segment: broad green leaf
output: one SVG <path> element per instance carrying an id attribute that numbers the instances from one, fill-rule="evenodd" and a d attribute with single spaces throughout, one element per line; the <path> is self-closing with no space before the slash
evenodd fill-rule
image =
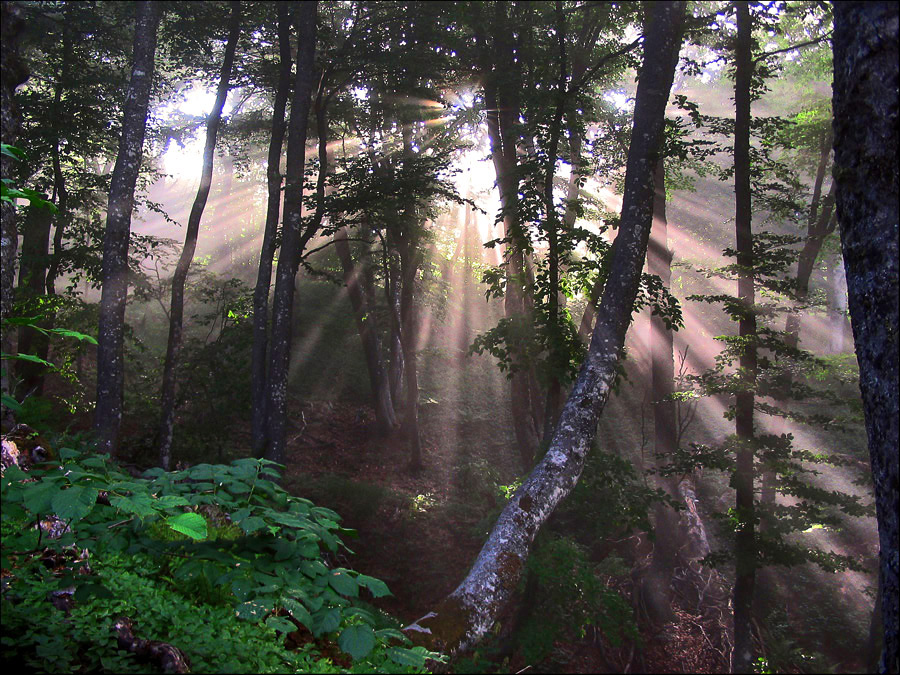
<path id="1" fill-rule="evenodd" d="M 375 635 L 371 626 L 365 625 L 349 626 L 342 631 L 338 639 L 338 643 L 341 649 L 352 656 L 354 660 L 358 660 L 364 657 L 371 651 L 375 644 Z"/>
<path id="2" fill-rule="evenodd" d="M 133 497 L 115 496 L 110 496 L 110 502 L 111 506 L 124 511 L 135 514 L 142 518 L 146 516 L 154 515 L 158 512 L 153 506 L 153 499 L 148 495 L 141 494 Z"/>
<path id="3" fill-rule="evenodd" d="M 241 604 L 236 608 L 235 612 L 238 617 L 246 620 L 255 621 L 259 621 L 268 613 L 269 609 L 266 604 L 257 599 L 245 602 Z"/>
<path id="4" fill-rule="evenodd" d="M 200 540 L 205 539 L 208 535 L 206 519 L 202 515 L 195 513 L 189 512 L 177 515 L 166 519 L 167 525 L 172 529 L 188 536 L 196 540 Z"/>
<path id="5" fill-rule="evenodd" d="M 387 656 L 393 661 L 401 665 L 421 668 L 425 666 L 426 660 L 425 656 L 417 652 L 410 649 L 399 647 L 389 647 L 386 651 Z"/>
<path id="6" fill-rule="evenodd" d="M 266 525 L 265 521 L 261 518 L 257 516 L 252 516 L 241 520 L 239 524 L 242 530 L 247 534 L 251 534 L 265 527 Z"/>
<path id="7" fill-rule="evenodd" d="M 317 637 L 323 634 L 332 632 L 337 629 L 340 624 L 341 618 L 340 610 L 336 608 L 330 608 L 315 614 L 315 628 L 314 633 Z"/>
<path id="8" fill-rule="evenodd" d="M 189 501 L 185 498 L 179 495 L 164 495 L 157 500 L 159 507 L 168 508 L 179 506 L 185 506 L 189 505 Z"/>
<path id="9" fill-rule="evenodd" d="M 33 513 L 39 515 L 48 513 L 51 509 L 51 502 L 54 496 L 59 492 L 60 488 L 58 484 L 58 480 L 49 479 L 45 479 L 36 484 L 32 483 L 25 493 L 23 498 L 24 506 Z"/>
<path id="10" fill-rule="evenodd" d="M 368 589 L 372 596 L 376 598 L 392 595 L 386 583 L 379 579 L 366 575 L 360 574 L 356 577 L 356 581 L 362 586 Z"/>
<path id="11" fill-rule="evenodd" d="M 57 334 L 61 336 L 74 338 L 75 339 L 88 342 L 95 345 L 97 344 L 97 340 L 92 336 L 75 331 L 61 328 L 54 328 L 52 329 L 48 329 L 49 332 Z"/>
<path id="12" fill-rule="evenodd" d="M 57 492 L 53 497 L 51 503 L 52 510 L 61 518 L 65 520 L 71 519 L 77 521 L 85 517 L 92 509 L 96 502 L 98 490 L 94 488 L 84 487 L 75 485 Z"/>
<path id="13" fill-rule="evenodd" d="M 299 602 L 292 598 L 284 598 L 282 601 L 284 608 L 290 613 L 293 618 L 305 626 L 307 629 L 312 630 L 313 622 L 312 616 L 306 608 Z"/>
<path id="14" fill-rule="evenodd" d="M 330 572 L 328 578 L 329 585 L 340 594 L 345 596 L 354 597 L 358 595 L 359 583 L 344 570 L 338 569 Z"/>
<path id="15" fill-rule="evenodd" d="M 297 629 L 296 625 L 284 617 L 272 616 L 265 621 L 265 625 L 268 627 L 284 633 L 290 633 L 296 631 Z"/>

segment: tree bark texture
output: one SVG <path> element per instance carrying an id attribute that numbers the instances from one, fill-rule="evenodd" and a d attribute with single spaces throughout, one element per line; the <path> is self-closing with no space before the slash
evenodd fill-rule
<path id="1" fill-rule="evenodd" d="M 633 130 L 626 171 L 619 243 L 611 264 L 610 279 L 606 285 L 591 345 L 560 418 L 549 449 L 506 506 L 466 578 L 436 609 L 406 629 L 414 639 L 444 651 L 465 650 L 480 641 L 490 630 L 497 617 L 513 595 L 522 574 L 535 535 L 559 502 L 569 494 L 580 476 L 612 384 L 636 297 L 651 227 L 654 189 L 653 170 L 658 160 L 664 121 L 664 113 L 678 58 L 685 10 L 684 2 L 657 2 L 647 4 L 648 21 L 645 28 L 644 60 L 636 95 Z"/>
<path id="2" fill-rule="evenodd" d="M 169 330 L 162 385 L 160 426 L 158 430 L 157 445 L 160 466 L 166 471 L 170 468 L 172 444 L 175 418 L 177 369 L 183 342 L 184 291 L 187 277 L 197 244 L 200 223 L 206 206 L 211 186 L 215 148 L 223 110 L 229 90 L 241 20 L 241 3 L 235 0 L 231 4 L 231 13 L 228 36 L 221 69 L 215 102 L 206 122 L 206 136 L 200 182 L 189 217 L 185 235 L 185 242 L 173 276 L 169 320 Z"/>
<path id="3" fill-rule="evenodd" d="M 124 319 L 128 286 L 128 247 L 135 186 L 141 163 L 157 40 L 157 29 L 162 9 L 161 3 L 144 1 L 137 3 L 131 78 L 124 108 L 122 131 L 110 188 L 101 273 L 102 287 L 98 326 L 97 369 L 97 397 L 95 409 L 94 428 L 98 438 L 100 451 L 115 455 L 118 448 L 118 437 L 122 414 L 124 375 Z"/>
<path id="4" fill-rule="evenodd" d="M 273 110 L 272 127 L 267 159 L 267 211 L 259 262 L 257 280 L 253 296 L 253 341 L 251 355 L 251 396 L 252 404 L 251 445 L 254 456 L 263 457 L 267 441 L 266 388 L 266 377 L 268 337 L 268 305 L 278 224 L 280 214 L 282 177 L 280 167 L 286 127 L 285 114 L 291 83 L 290 9 L 288 3 L 278 3 L 278 28 L 280 63 Z"/>
<path id="5" fill-rule="evenodd" d="M 294 10 L 294 21 L 298 36 L 298 52 L 289 126 L 281 248 L 277 266 L 272 312 L 272 320 L 267 389 L 267 422 L 269 438 L 265 453 L 266 459 L 282 463 L 284 455 L 287 404 L 287 390 L 292 334 L 292 313 L 294 297 L 294 283 L 302 251 L 313 232 L 303 232 L 301 220 L 306 144 L 313 83 L 317 12 L 317 1 L 300 3 Z"/>
<path id="6" fill-rule="evenodd" d="M 837 209 L 847 280 L 850 314 L 860 372 L 860 383 L 875 490 L 880 547 L 880 577 L 883 631 L 883 649 L 879 671 L 898 673 L 898 480 L 898 219 L 898 4 L 894 2 L 845 2 L 834 4 L 835 23 L 834 46 L 834 89 L 835 179 L 837 183 Z"/>
<path id="7" fill-rule="evenodd" d="M 746 342 L 738 360 L 743 382 L 735 402 L 735 424 L 738 441 L 735 473 L 732 481 L 736 494 L 736 511 L 739 522 L 735 536 L 736 575 L 733 596 L 734 618 L 734 649 L 732 657 L 732 670 L 739 673 L 752 673 L 754 653 L 751 626 L 756 564 L 754 476 L 754 416 L 755 382 L 757 368 L 755 294 L 753 271 L 750 144 L 752 59 L 752 22 L 748 1 L 736 2 L 737 34 L 736 46 L 734 163 L 736 244 L 738 271 L 738 295 L 742 308 L 738 333 Z"/>

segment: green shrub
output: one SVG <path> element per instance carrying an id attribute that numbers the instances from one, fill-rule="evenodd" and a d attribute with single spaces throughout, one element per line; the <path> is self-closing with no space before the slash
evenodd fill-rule
<path id="1" fill-rule="evenodd" d="M 340 672 L 339 666 L 323 656 L 322 649 L 330 643 L 352 659 L 351 671 L 423 672 L 427 658 L 438 656 L 404 646 L 409 641 L 358 600 L 363 590 L 377 598 L 390 593 L 383 581 L 329 563 L 343 546 L 337 513 L 288 494 L 276 484 L 276 465 L 265 460 L 241 459 L 226 465 L 201 464 L 182 471 L 151 470 L 135 479 L 104 457 L 62 447 L 61 466 L 33 467 L 29 474 L 10 466 L 2 478 L 2 567 L 12 573 L 3 589 L 3 658 L 27 662 L 44 671 L 143 669 L 117 651 L 111 625 L 120 612 L 140 626 L 144 637 L 166 641 L 182 648 L 199 672 L 255 671 L 259 672 L 306 671 Z M 46 601 L 49 591 L 74 586 L 75 606 L 69 618 Z M 65 521 L 68 531 L 53 540 L 32 524 L 54 518 Z M 300 653 L 283 648 L 284 635 L 298 632 L 308 637 Z M 89 554 L 91 572 L 86 575 L 73 551 Z M 223 648 L 230 640 L 245 646 Z M 50 570 L 42 561 L 53 560 Z"/>

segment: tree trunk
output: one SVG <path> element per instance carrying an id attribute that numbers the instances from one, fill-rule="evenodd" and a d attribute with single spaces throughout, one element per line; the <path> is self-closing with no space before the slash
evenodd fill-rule
<path id="1" fill-rule="evenodd" d="M 664 113 L 678 58 L 685 10 L 684 2 L 648 2 L 643 66 L 637 88 L 632 139 L 627 165 L 620 232 L 621 243 L 616 249 L 588 354 L 580 370 L 548 450 L 503 511 L 465 580 L 436 609 L 405 630 L 415 639 L 443 651 L 465 650 L 478 642 L 490 631 L 496 619 L 516 590 L 535 535 L 557 505 L 576 485 L 597 429 L 598 420 L 610 392 L 636 296 L 651 226 L 654 188 L 653 168 L 658 160 L 663 129 Z"/>
<path id="2" fill-rule="evenodd" d="M 674 390 L 674 355 L 673 334 L 660 316 L 654 315 L 650 318 L 651 391 L 654 420 L 654 464 L 659 465 L 675 451 L 677 427 L 675 403 L 670 397 Z M 680 535 L 678 525 L 678 515 L 667 505 L 658 503 L 655 507 L 655 535 L 652 559 L 646 580 L 646 605 L 654 621 L 661 623 L 671 622 L 676 619 L 671 607 L 670 586 L 672 573 L 675 568 Z M 664 158 L 660 158 L 654 173 L 655 190 L 652 227 L 647 254 L 648 272 L 659 277 L 665 289 L 670 288 L 672 252 L 668 249 Z M 659 477 L 659 486 L 675 498 L 679 496 L 675 479 Z"/>
<path id="3" fill-rule="evenodd" d="M 99 451 L 116 455 L 118 448 L 118 437 L 122 414 L 124 371 L 123 339 L 124 335 L 124 320 L 128 283 L 127 260 L 131 219 L 136 181 L 140 169 L 157 40 L 157 29 L 162 9 L 160 2 L 142 1 L 137 4 L 131 79 L 124 108 L 122 132 L 110 187 L 101 276 L 102 286 L 98 326 L 97 369 L 97 397 L 95 410 L 94 427 L 99 439 Z"/>
<path id="4" fill-rule="evenodd" d="M 403 351 L 405 386 L 405 397 L 404 428 L 409 445 L 410 455 L 410 469 L 415 472 L 423 468 L 421 438 L 418 419 L 418 393 L 416 336 L 417 328 L 415 298 L 415 283 L 418 267 L 419 255 L 416 249 L 418 239 L 408 232 L 401 248 L 401 258 L 400 263 L 402 275 L 400 312 L 401 318 L 401 342 Z"/>
<path id="5" fill-rule="evenodd" d="M 170 464 L 175 415 L 177 370 L 183 339 L 184 290 L 187 276 L 196 249 L 200 224 L 210 191 L 215 147 L 223 109 L 230 87 L 230 81 L 240 29 L 241 15 L 241 3 L 236 0 L 231 3 L 231 14 L 228 36 L 215 101 L 206 123 L 206 137 L 200 183 L 190 214 L 186 230 L 184 246 L 173 276 L 168 341 L 163 376 L 161 399 L 161 416 L 157 440 L 160 466 L 168 472 Z"/>
<path id="6" fill-rule="evenodd" d="M 3 1 L 0 25 L 0 94 L 0 139 L 4 144 L 15 146 L 20 122 L 14 99 L 15 89 L 28 79 L 29 72 L 19 55 L 19 40 L 23 32 L 23 11 L 17 3 Z M 0 206 L 0 321 L 11 316 L 14 297 L 14 289 L 18 240 L 15 205 L 3 202 Z M 7 363 L 0 363 L 0 393 L 11 396 Z M 0 175 L 5 179 L 11 176 L 14 160 L 4 155 L 0 159 Z M 4 327 L 2 334 L 2 353 L 12 353 L 12 333 Z M 0 410 L 4 428 L 14 422 L 12 412 L 4 406 Z"/>
<path id="7" fill-rule="evenodd" d="M 843 261 L 840 255 L 829 255 L 827 259 L 828 271 L 827 300 L 827 320 L 829 340 L 829 352 L 837 354 L 844 352 L 852 341 L 852 337 L 849 333 L 849 323 L 847 319 L 848 302 L 845 271 Z"/>
<path id="8" fill-rule="evenodd" d="M 253 296 L 253 342 L 251 356 L 251 394 L 252 406 L 251 443 L 253 455 L 260 458 L 264 455 L 268 437 L 266 410 L 266 361 L 268 341 L 268 304 L 281 200 L 282 177 L 280 167 L 285 131 L 285 111 L 290 88 L 291 65 L 290 22 L 289 4 L 277 3 L 280 63 L 278 82 L 276 87 L 272 121 L 272 128 L 267 160 L 267 183 L 268 193 L 266 218 L 259 263 L 257 280 Z"/>
<path id="9" fill-rule="evenodd" d="M 753 673 L 754 649 L 751 628 L 756 566 L 754 472 L 754 416 L 755 382 L 757 367 L 755 297 L 755 289 L 753 272 L 750 143 L 752 59 L 752 25 L 748 1 L 736 2 L 737 25 L 735 91 L 735 131 L 734 154 L 736 246 L 738 271 L 738 296 L 742 309 L 739 321 L 739 336 L 747 341 L 738 361 L 742 376 L 742 389 L 735 397 L 735 424 L 738 441 L 735 473 L 733 479 L 736 495 L 736 514 L 739 521 L 735 537 L 736 576 L 733 595 L 734 617 L 734 644 L 732 670 L 739 673 Z"/>
<path id="10" fill-rule="evenodd" d="M 294 20 L 298 35 L 298 54 L 288 134 L 285 199 L 283 216 L 282 241 L 276 272 L 275 290 L 273 300 L 271 337 L 268 376 L 267 419 L 269 434 L 269 442 L 266 448 L 266 459 L 283 463 L 284 455 L 288 374 L 289 370 L 292 332 L 292 316 L 295 278 L 303 248 L 313 233 L 301 231 L 301 220 L 306 142 L 313 84 L 317 12 L 317 1 L 300 3 L 295 9 Z"/>
<path id="11" fill-rule="evenodd" d="M 46 310 L 39 303 L 39 298 L 44 295 L 48 257 L 48 251 L 53 213 L 47 208 L 34 208 L 27 209 L 24 223 L 18 285 L 19 302 L 24 303 L 25 316 L 39 316 L 38 325 L 43 328 L 51 328 L 52 324 Z M 38 363 L 27 361 L 18 361 L 16 365 L 16 373 L 21 380 L 17 388 L 17 399 L 22 400 L 29 395 L 42 395 L 46 367 Z M 47 335 L 30 326 L 19 327 L 17 352 L 34 355 L 46 360 L 49 348 L 49 339 Z"/>
<path id="12" fill-rule="evenodd" d="M 835 176 L 837 183 L 837 208 L 847 280 L 850 314 L 860 371 L 860 383 L 875 490 L 880 547 L 880 578 L 883 630 L 883 648 L 879 671 L 897 673 L 898 669 L 898 412 L 898 241 L 898 28 L 898 5 L 894 2 L 835 2 L 834 83 Z"/>
<path id="13" fill-rule="evenodd" d="M 380 336 L 360 280 L 363 272 L 360 266 L 354 264 L 347 238 L 347 228 L 343 228 L 334 235 L 335 249 L 342 266 L 344 278 L 364 352 L 376 414 L 376 422 L 381 433 L 388 433 L 397 427 L 397 423 L 387 373 L 382 357 Z"/>

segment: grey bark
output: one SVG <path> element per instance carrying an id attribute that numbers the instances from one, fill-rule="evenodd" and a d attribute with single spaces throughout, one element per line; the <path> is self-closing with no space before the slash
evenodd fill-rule
<path id="1" fill-rule="evenodd" d="M 267 210 L 256 284 L 253 297 L 253 342 L 251 354 L 251 396 L 252 404 L 251 443 L 253 455 L 260 458 L 264 455 L 267 439 L 266 392 L 266 361 L 268 342 L 268 305 L 279 215 L 280 215 L 282 178 L 280 166 L 286 126 L 285 113 L 290 87 L 291 66 L 290 23 L 289 7 L 287 3 L 278 3 L 278 28 L 280 63 L 273 110 L 271 135 L 267 159 Z"/>
<path id="2" fill-rule="evenodd" d="M 754 648 L 751 630 L 752 609 L 756 573 L 756 549 L 754 479 L 754 417 L 755 383 L 757 367 L 755 297 L 753 269 L 750 146 L 752 55 L 752 23 L 748 1 L 736 2 L 737 34 L 735 57 L 735 125 L 734 158 L 736 248 L 738 268 L 738 295 L 742 308 L 739 324 L 739 335 L 747 341 L 738 361 L 742 374 L 742 389 L 735 396 L 735 425 L 738 442 L 735 473 L 732 482 L 735 488 L 736 512 L 739 522 L 735 536 L 736 575 L 733 596 L 734 618 L 734 648 L 732 658 L 732 671 L 740 673 L 753 673 Z"/>
<path id="3" fill-rule="evenodd" d="M 406 629 L 412 638 L 445 651 L 465 650 L 484 637 L 516 590 L 534 538 L 557 504 L 570 493 L 580 476 L 611 387 L 631 316 L 651 227 L 654 189 L 653 170 L 659 157 L 665 111 L 680 47 L 685 10 L 684 2 L 647 3 L 647 23 L 644 33 L 644 61 L 637 89 L 631 146 L 628 155 L 620 234 L 588 354 L 580 370 L 548 450 L 505 507 L 465 580 L 433 611 Z"/>
<path id="4" fill-rule="evenodd" d="M 47 208 L 34 207 L 26 210 L 19 267 L 18 293 L 19 301 L 24 303 L 26 317 L 42 313 L 40 307 L 29 302 L 44 294 L 48 260 L 48 250 L 53 213 Z M 46 367 L 41 364 L 28 361 L 17 361 L 15 370 L 19 380 L 16 396 L 20 400 L 32 395 L 42 395 Z M 17 352 L 25 354 L 31 354 L 46 360 L 49 349 L 49 337 L 30 326 L 21 326 L 18 333 Z M 52 328 L 49 316 L 39 317 L 38 325 L 43 328 Z"/>
<path id="5" fill-rule="evenodd" d="M 894 2 L 835 2 L 834 87 L 835 179 L 837 183 L 837 210 L 847 279 L 850 315 L 860 372 L 860 383 L 874 483 L 880 546 L 880 584 L 883 631 L 883 650 L 878 670 L 898 673 L 898 494 L 898 292 L 898 38 L 898 4 Z"/>
<path id="6" fill-rule="evenodd" d="M 169 330 L 161 396 L 161 412 L 157 443 L 160 466 L 168 472 L 170 465 L 175 416 L 177 371 L 183 340 L 184 289 L 187 277 L 196 248 L 200 224 L 206 205 L 211 187 L 215 147 L 223 109 L 230 87 L 230 81 L 240 29 L 241 15 L 241 5 L 239 1 L 232 1 L 228 36 L 221 68 L 216 98 L 206 123 L 206 136 L 200 182 L 188 220 L 183 248 L 173 276 L 169 320 Z"/>
<path id="7" fill-rule="evenodd" d="M 284 455 L 287 403 L 287 390 L 292 334 L 292 313 L 294 297 L 294 283 L 301 255 L 306 243 L 314 233 L 302 230 L 301 218 L 306 145 L 312 91 L 316 35 L 317 1 L 301 3 L 295 7 L 294 21 L 298 36 L 298 52 L 288 134 L 286 178 L 281 247 L 277 266 L 272 312 L 272 320 L 267 389 L 267 422 L 269 438 L 264 457 L 282 463 Z"/>
<path id="8" fill-rule="evenodd" d="M 157 40 L 157 29 L 162 9 L 161 3 L 144 1 L 137 4 L 131 79 L 124 108 L 122 131 L 110 188 L 101 273 L 102 287 L 98 327 L 97 370 L 97 396 L 94 421 L 94 429 L 98 437 L 100 451 L 116 455 L 118 448 L 118 437 L 122 414 L 124 375 L 124 320 L 128 283 L 127 255 L 135 186 L 141 163 Z"/>

